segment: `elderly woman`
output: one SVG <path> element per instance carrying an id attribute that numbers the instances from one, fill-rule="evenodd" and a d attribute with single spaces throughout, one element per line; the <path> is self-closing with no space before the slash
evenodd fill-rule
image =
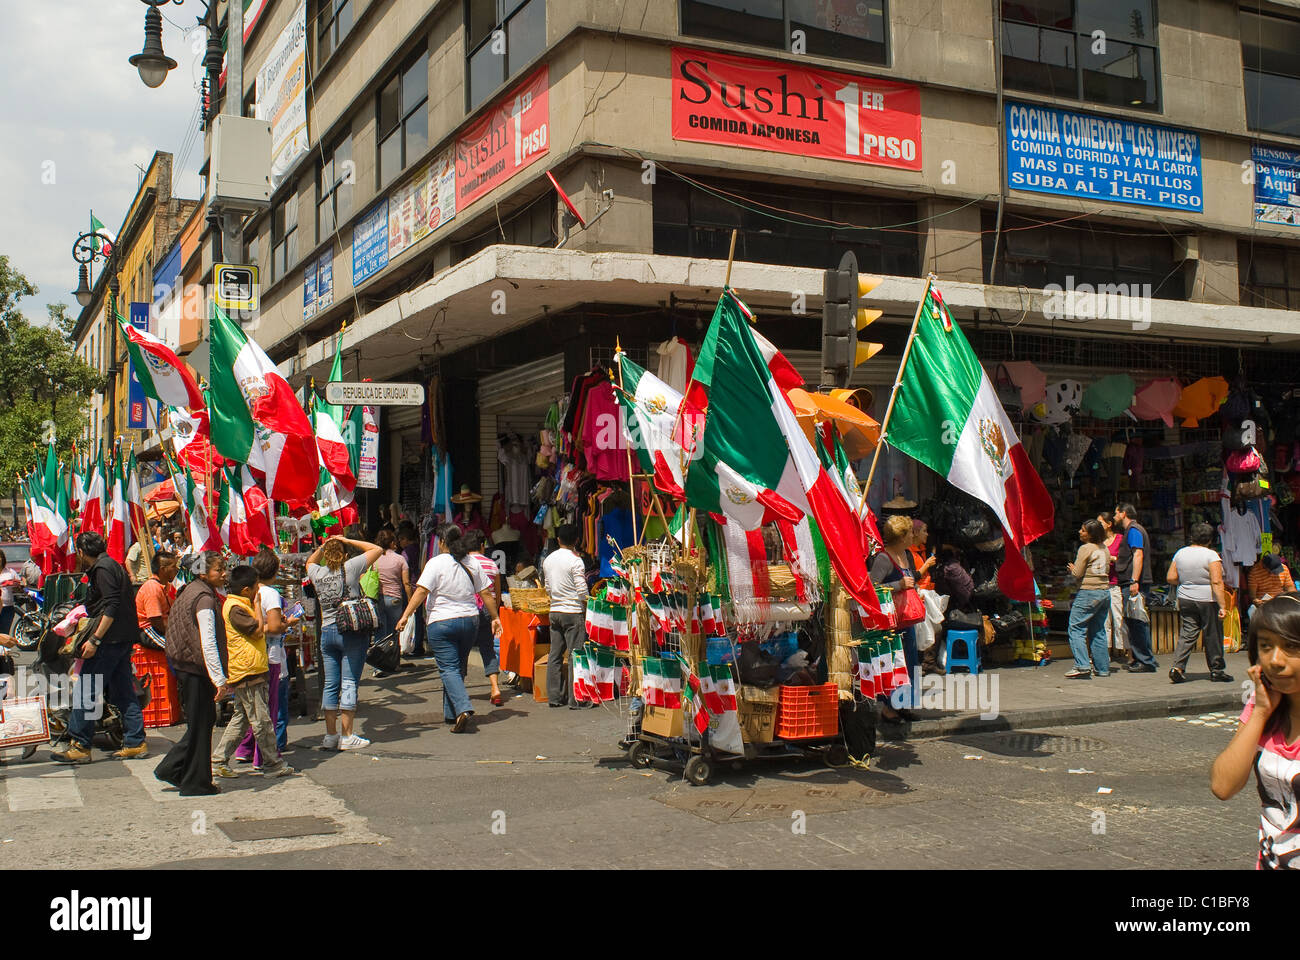
<path id="1" fill-rule="evenodd" d="M 909 550 L 913 535 L 913 520 L 903 515 L 889 516 L 882 526 L 883 549 L 876 554 L 870 566 L 871 579 L 875 584 L 890 587 L 896 591 L 913 590 L 917 587 L 917 576 Z M 900 630 L 909 681 L 917 676 L 918 654 L 914 627 L 908 626 Z M 886 720 L 893 721 L 914 719 L 906 709 L 894 710 L 887 704 L 881 704 L 882 715 Z M 910 686 L 902 691 L 902 707 L 914 706 L 915 690 Z"/>
<path id="2" fill-rule="evenodd" d="M 408 620 L 426 600 L 427 638 L 442 680 L 444 695 L 444 716 L 453 733 L 466 733 L 474 712 L 465 684 L 469 655 L 477 640 L 480 620 L 478 603 L 480 599 L 488 617 L 491 634 L 501 636 L 501 624 L 493 583 L 481 566 L 469 558 L 469 545 L 456 524 L 445 524 L 437 529 L 441 552 L 427 562 L 418 580 L 414 594 L 397 624 L 398 633 L 404 629 Z"/>
<path id="3" fill-rule="evenodd" d="M 357 702 L 357 688 L 364 669 L 369 640 L 368 633 L 341 631 L 335 626 L 339 606 L 344 600 L 362 597 L 360 581 L 362 575 L 383 553 L 382 548 L 373 543 L 336 536 L 328 539 L 307 559 L 306 572 L 316 592 L 324 685 L 322 705 L 327 731 L 322 743 L 323 750 L 352 750 L 367 747 L 370 741 L 355 734 L 353 728 Z M 347 547 L 360 552 L 348 559 Z"/>

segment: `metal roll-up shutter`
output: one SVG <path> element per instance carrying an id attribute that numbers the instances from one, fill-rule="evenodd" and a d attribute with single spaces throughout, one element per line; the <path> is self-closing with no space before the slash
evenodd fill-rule
<path id="1" fill-rule="evenodd" d="M 564 355 L 559 354 L 481 378 L 477 389 L 480 414 L 508 414 L 515 410 L 548 405 L 565 392 L 564 369 Z"/>

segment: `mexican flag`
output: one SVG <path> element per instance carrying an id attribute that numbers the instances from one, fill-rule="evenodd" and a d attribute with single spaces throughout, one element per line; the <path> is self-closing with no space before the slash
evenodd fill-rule
<path id="1" fill-rule="evenodd" d="M 599 703 L 613 700 L 620 681 L 620 670 L 614 651 L 602 649 L 589 652 L 587 656 L 588 674 L 587 678 L 590 689 Z"/>
<path id="2" fill-rule="evenodd" d="M 356 477 L 351 461 L 351 452 L 343 431 L 343 408 L 317 400 L 312 418 L 321 462 L 328 475 L 337 481 L 342 490 L 351 491 L 356 487 Z M 337 348 L 328 382 L 338 382 L 343 381 L 341 351 Z"/>
<path id="3" fill-rule="evenodd" d="M 211 388 L 209 392 L 212 439 L 218 452 L 237 463 L 245 463 L 264 474 L 268 495 L 275 500 L 291 500 L 309 497 L 316 491 L 319 459 L 312 426 L 293 391 L 263 350 L 218 308 L 214 306 L 210 333 L 211 353 Z"/>
<path id="4" fill-rule="evenodd" d="M 686 489 L 691 506 L 725 515 L 747 531 L 780 517 L 795 523 L 807 512 L 814 517 L 832 565 L 846 590 L 872 617 L 879 618 L 879 604 L 866 565 L 862 525 L 799 426 L 792 405 L 772 371 L 784 369 L 779 353 L 765 358 L 734 294 L 721 296 L 696 366 L 690 397 L 707 405 L 702 451 L 688 472 Z"/>
<path id="5" fill-rule="evenodd" d="M 888 443 L 929 467 L 957 487 L 986 503 L 998 517 L 1006 534 L 1005 559 L 998 576 L 999 590 L 1011 600 L 1032 601 L 1034 579 L 1022 555 L 1023 548 L 1054 527 L 1054 506 L 1042 482 L 1029 461 L 1023 447 L 973 349 L 953 319 L 937 290 L 932 285 L 921 308 L 919 321 L 887 431 Z"/>
<path id="6" fill-rule="evenodd" d="M 570 672 L 574 699 L 579 702 L 599 702 L 599 698 L 591 680 L 591 668 L 588 655 L 584 650 L 572 652 L 570 658 Z"/>
<path id="7" fill-rule="evenodd" d="M 136 535 L 143 537 L 148 536 L 147 519 L 141 491 L 137 461 L 132 450 L 129 457 L 125 482 L 125 494 L 127 506 L 129 528 L 133 534 L 133 542 Z"/>
<path id="8" fill-rule="evenodd" d="M 129 323 L 119 314 L 116 319 L 121 327 L 134 370 L 147 396 L 174 407 L 201 408 L 205 406 L 202 394 L 188 366 L 160 339 L 147 331 L 139 329 Z"/>
<path id="9" fill-rule="evenodd" d="M 111 253 L 116 240 L 116 235 L 105 226 L 94 214 L 92 209 L 90 217 L 91 232 L 101 234 L 108 238 L 107 242 L 101 241 L 98 237 L 92 238 L 91 243 L 93 250 L 107 258 Z"/>
<path id="10" fill-rule="evenodd" d="M 857 648 L 857 676 L 861 694 L 868 699 L 874 698 L 880 691 L 877 686 L 872 653 L 872 647 L 864 643 Z"/>
<path id="11" fill-rule="evenodd" d="M 274 524 L 268 509 L 268 500 L 246 467 L 223 469 L 221 476 L 222 483 L 218 509 L 218 524 L 222 541 L 238 556 L 253 556 L 263 544 L 273 548 L 276 544 L 273 536 Z"/>
<path id="12" fill-rule="evenodd" d="M 79 524 L 79 532 L 93 532 L 105 535 L 106 503 L 106 481 L 102 450 L 97 453 L 96 461 L 90 468 L 86 481 L 86 490 L 82 503 Z"/>
<path id="13" fill-rule="evenodd" d="M 172 440 L 178 464 L 188 465 L 203 477 L 230 464 L 216 449 L 211 439 L 210 415 L 208 409 L 200 409 L 190 412 L 183 408 L 169 407 L 169 419 L 172 429 Z"/>
<path id="14" fill-rule="evenodd" d="M 861 487 L 840 439 L 839 431 L 831 421 L 823 421 L 817 432 L 819 458 L 842 492 L 851 510 L 858 514 L 862 522 L 868 553 L 873 553 L 883 547 L 883 539 L 878 529 L 875 516 L 861 494 Z"/>
<path id="15" fill-rule="evenodd" d="M 620 351 L 616 355 L 622 374 L 622 390 L 614 389 L 615 397 L 626 412 L 623 426 L 625 441 L 629 443 L 640 463 L 640 472 L 653 475 L 655 487 L 677 500 L 684 499 L 682 467 L 685 448 L 694 447 L 693 442 L 681 443 L 682 433 L 691 438 L 695 429 L 703 426 L 703 420 L 688 412 L 679 423 L 682 396 L 666 383 L 629 359 Z"/>
<path id="16" fill-rule="evenodd" d="M 264 545 L 274 549 L 278 546 L 275 534 L 275 521 L 272 503 L 247 466 L 242 466 L 236 471 L 232 469 L 232 474 L 238 481 L 242 501 L 247 522 L 249 541 L 258 546 Z"/>
<path id="17" fill-rule="evenodd" d="M 177 496 L 185 509 L 188 522 L 190 540 L 196 551 L 220 550 L 222 546 L 220 534 L 210 519 L 210 514 L 206 504 L 204 488 L 195 481 L 190 469 L 186 466 L 183 473 L 176 472 Z"/>
<path id="18" fill-rule="evenodd" d="M 80 456 L 78 456 L 71 468 L 71 487 L 69 505 L 72 510 L 79 510 L 84 507 L 86 499 L 86 480 L 85 471 L 81 469 Z"/>
<path id="19" fill-rule="evenodd" d="M 672 709 L 680 708 L 682 704 L 682 683 L 680 662 L 674 658 L 647 657 L 643 661 L 643 698 L 646 704 Z"/>
<path id="20" fill-rule="evenodd" d="M 126 482 L 123 473 L 123 458 L 118 454 L 111 468 L 111 492 L 106 520 L 107 531 L 106 535 L 108 554 L 119 563 L 125 563 L 127 552 L 132 544 L 133 540 L 128 503 L 126 495 Z"/>

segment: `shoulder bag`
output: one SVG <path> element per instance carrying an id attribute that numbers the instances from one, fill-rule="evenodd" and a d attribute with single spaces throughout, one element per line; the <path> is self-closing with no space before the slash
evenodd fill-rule
<path id="1" fill-rule="evenodd" d="M 893 597 L 895 609 L 895 624 L 897 629 L 904 629 L 925 620 L 926 614 L 924 602 L 916 588 L 895 587 Z M 896 570 L 901 574 L 906 575 L 905 571 L 897 565 L 892 556 L 886 553 Z M 916 576 L 913 572 L 914 582 Z"/>
<path id="2" fill-rule="evenodd" d="M 376 629 L 379 621 L 376 607 L 373 601 L 362 593 L 356 597 L 349 597 L 340 603 L 335 616 L 337 629 L 346 632 L 370 632 Z M 343 575 L 346 590 L 346 571 Z"/>

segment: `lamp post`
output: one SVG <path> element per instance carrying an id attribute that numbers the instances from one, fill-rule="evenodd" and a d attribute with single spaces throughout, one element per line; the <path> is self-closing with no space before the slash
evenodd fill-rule
<path id="1" fill-rule="evenodd" d="M 105 261 L 105 270 L 109 271 L 110 307 L 111 315 L 107 324 L 110 347 L 108 374 L 109 429 L 106 435 L 109 439 L 116 435 L 116 377 L 118 372 L 117 353 L 117 329 L 116 316 L 119 285 L 115 269 L 115 243 L 104 234 L 96 232 L 81 233 L 74 242 L 72 249 L 73 258 L 79 265 L 79 281 L 77 289 L 73 293 L 79 305 L 84 308 L 93 303 L 93 287 L 90 281 L 90 268 L 96 260 Z M 104 252 L 106 244 L 109 252 Z"/>
<path id="2" fill-rule="evenodd" d="M 145 18 L 145 42 L 141 52 L 130 57 L 128 62 L 137 68 L 142 82 L 150 88 L 159 87 L 165 80 L 168 73 L 177 66 L 176 61 L 166 55 L 162 46 L 162 19 L 158 9 L 170 2 L 180 5 L 184 0 L 140 0 L 148 7 Z M 218 17 L 218 0 L 202 0 L 206 13 L 196 21 L 207 30 L 207 44 L 204 59 L 208 102 L 204 118 L 205 122 L 216 113 L 214 106 L 217 98 L 223 54 Z M 242 89 L 238 95 L 242 102 Z"/>

